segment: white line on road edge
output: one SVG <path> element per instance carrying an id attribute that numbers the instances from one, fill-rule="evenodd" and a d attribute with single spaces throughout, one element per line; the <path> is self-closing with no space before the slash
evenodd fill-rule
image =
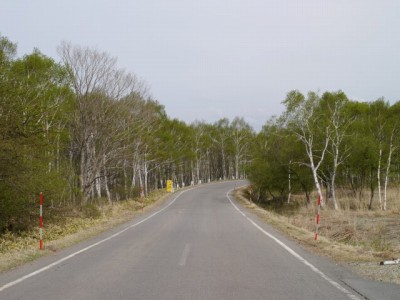
<path id="1" fill-rule="evenodd" d="M 229 195 L 233 190 L 229 190 L 226 195 L 230 202 L 237 211 L 244 217 L 254 226 L 264 234 L 273 240 L 291 254 L 300 261 L 307 266 L 314 272 L 323 278 L 327 281 L 332 285 L 345 294 L 352 300 L 362 300 L 343 287 L 338 283 L 330 278 L 321 271 L 316 267 L 288 246 L 277 238 L 266 231 L 257 224 L 235 205 Z"/>
<path id="2" fill-rule="evenodd" d="M 163 211 L 173 204 L 181 195 L 192 189 L 188 189 L 179 193 L 168 205 L 163 208 L 140 221 L 127 227 L 124 229 L 108 237 L 89 246 L 71 254 L 59 260 L 44 267 L 17 279 L 0 287 L 0 292 L 4 291 L 4 290 L 20 283 L 26 280 L 52 268 L 82 253 L 87 251 L 92 248 L 101 244 L 118 236 L 126 231 L 135 227 L 155 216 Z"/>

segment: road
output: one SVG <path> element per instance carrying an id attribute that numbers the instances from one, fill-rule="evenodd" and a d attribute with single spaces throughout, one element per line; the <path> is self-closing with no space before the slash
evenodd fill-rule
<path id="1" fill-rule="evenodd" d="M 204 185 L 173 194 L 163 205 L 119 227 L 104 233 L 95 238 L 0 275 L 0 299 L 138 299 L 301 299 L 400 299 L 400 286 L 363 280 L 346 269 L 305 251 L 240 206 L 229 194 L 234 187 L 244 183 L 239 181 Z"/>

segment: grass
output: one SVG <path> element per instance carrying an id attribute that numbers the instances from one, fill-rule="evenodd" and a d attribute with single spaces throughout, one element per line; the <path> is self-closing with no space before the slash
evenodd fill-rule
<path id="1" fill-rule="evenodd" d="M 383 260 L 389 260 L 400 257 L 400 214 L 396 200 L 398 201 L 398 189 L 392 189 L 388 198 L 388 203 L 390 210 L 386 211 L 366 209 L 367 205 L 362 201 L 341 197 L 340 204 L 341 209 L 336 211 L 328 206 L 321 211 L 321 220 L 318 241 L 313 240 L 316 226 L 316 214 L 317 208 L 316 203 L 308 204 L 300 197 L 294 197 L 292 203 L 288 204 L 284 201 L 279 204 L 273 202 L 256 205 L 248 201 L 248 195 L 246 189 L 237 190 L 236 197 L 247 207 L 251 209 L 261 218 L 309 249 L 319 254 L 329 257 L 337 262 L 349 265 L 362 275 L 377 280 L 392 282 L 400 284 L 400 266 L 384 267 L 379 266 L 379 262 Z M 347 205 L 351 200 L 358 204 Z"/>
<path id="2" fill-rule="evenodd" d="M 104 231 L 127 221 L 131 219 L 135 216 L 161 203 L 166 197 L 167 193 L 164 191 L 155 191 L 142 201 L 138 199 L 118 202 L 112 205 L 104 204 L 97 206 L 89 206 L 85 207 L 79 211 L 73 211 L 67 214 L 64 218 L 52 219 L 47 224 L 45 219 L 43 231 L 44 233 L 44 251 L 39 251 L 39 227 L 34 228 L 30 231 L 18 233 L 6 232 L 0 236 L 0 272 L 4 272 L 22 264 L 33 260 L 72 245 L 76 243 L 94 236 Z"/>

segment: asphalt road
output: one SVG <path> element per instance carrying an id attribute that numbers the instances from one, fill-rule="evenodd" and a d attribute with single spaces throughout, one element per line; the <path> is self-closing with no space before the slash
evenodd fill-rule
<path id="1" fill-rule="evenodd" d="M 308 253 L 276 232 L 243 208 L 229 196 L 229 191 L 245 182 L 225 182 L 205 185 L 174 194 L 161 206 L 124 225 L 107 232 L 93 239 L 0 275 L 0 299 L 138 299 L 324 299 L 400 299 L 400 286 L 367 281 L 359 278 L 347 270 L 324 259 Z"/>

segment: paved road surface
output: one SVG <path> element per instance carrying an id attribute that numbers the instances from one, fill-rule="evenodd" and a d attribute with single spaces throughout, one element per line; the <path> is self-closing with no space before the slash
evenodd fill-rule
<path id="1" fill-rule="evenodd" d="M 122 226 L 83 243 L 14 270 L 0 275 L 0 299 L 108 299 L 230 299 L 400 299 L 400 286 L 365 281 L 342 268 L 306 252 L 274 231 L 240 206 L 228 195 L 228 191 L 245 182 L 227 182 L 201 186 L 190 190 L 174 193 L 164 205 Z"/>

